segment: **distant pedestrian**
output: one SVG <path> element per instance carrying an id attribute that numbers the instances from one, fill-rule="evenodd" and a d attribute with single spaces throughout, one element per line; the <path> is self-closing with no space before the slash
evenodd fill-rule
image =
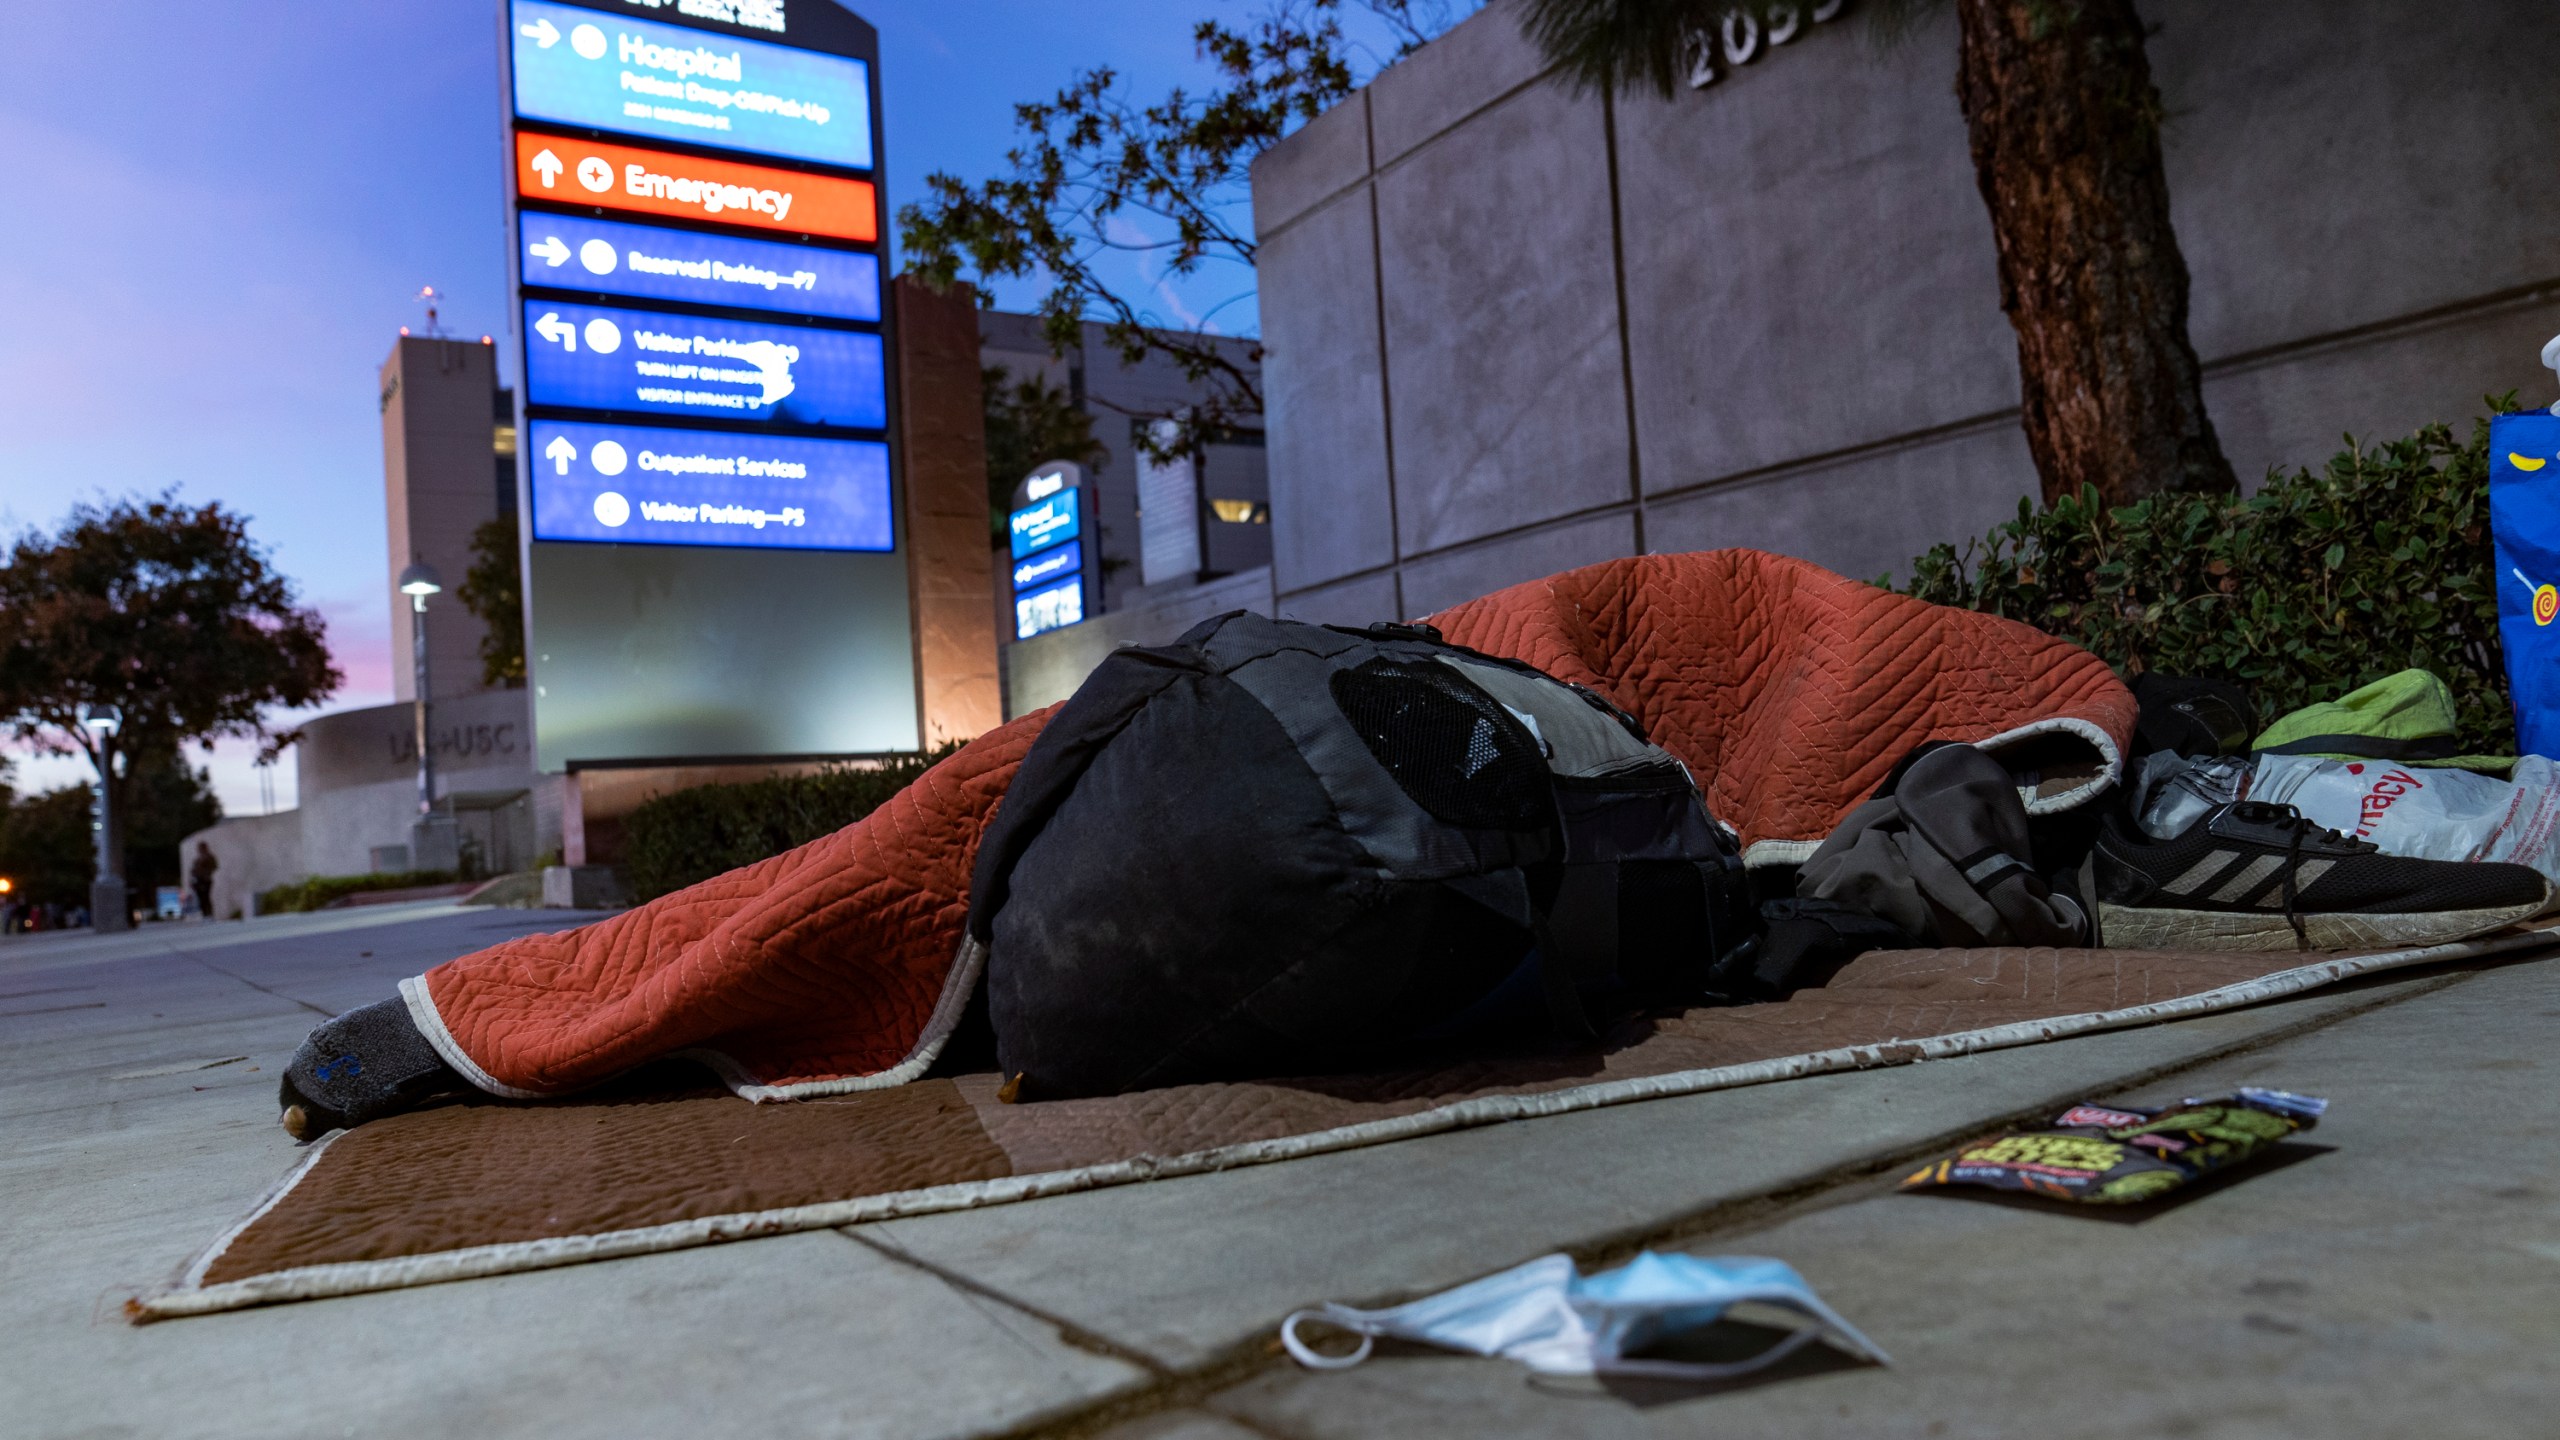
<path id="1" fill-rule="evenodd" d="M 213 918 L 213 878 L 220 864 L 206 841 L 200 840 L 189 871 L 189 880 L 195 896 L 198 913 L 208 919 Z"/>

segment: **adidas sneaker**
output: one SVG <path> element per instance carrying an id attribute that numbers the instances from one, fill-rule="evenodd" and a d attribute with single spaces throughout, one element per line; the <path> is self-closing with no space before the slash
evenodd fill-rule
<path id="1" fill-rule="evenodd" d="M 2106 818 L 2092 856 L 2101 943 L 2110 947 L 2201 950 L 2356 949 L 2427 945 L 2475 936 L 2536 915 L 2551 900 L 2551 888 L 2538 871 L 2518 864 L 2450 862 L 2384 855 L 2371 843 L 2348 838 L 2305 819 L 2291 806 L 2239 800 L 2217 806 L 2172 840 L 2153 840 L 2119 813 Z"/>

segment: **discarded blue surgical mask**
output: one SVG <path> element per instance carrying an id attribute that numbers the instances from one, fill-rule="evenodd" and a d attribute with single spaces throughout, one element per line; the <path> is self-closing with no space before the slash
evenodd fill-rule
<path id="1" fill-rule="evenodd" d="M 1583 1278 L 1567 1255 L 1549 1255 L 1425 1299 L 1374 1311 L 1333 1304 L 1291 1314 L 1280 1327 L 1283 1345 L 1300 1364 L 1316 1369 L 1345 1369 L 1367 1358 L 1378 1335 L 1516 1361 L 1533 1371 L 1552 1374 L 1608 1374 L 1709 1381 L 1736 1378 L 1771 1365 L 1827 1333 L 1846 1351 L 1878 1364 L 1890 1364 L 1889 1357 L 1820 1300 L 1791 1267 L 1774 1259 L 1645 1253 L 1619 1268 Z M 1816 1321 L 1741 1362 L 1713 1363 L 1627 1358 L 1673 1335 L 1715 1323 L 1730 1307 L 1747 1301 L 1794 1311 Z M 1323 1356 L 1300 1339 L 1296 1328 L 1312 1318 L 1361 1334 L 1359 1346 L 1346 1356 Z"/>

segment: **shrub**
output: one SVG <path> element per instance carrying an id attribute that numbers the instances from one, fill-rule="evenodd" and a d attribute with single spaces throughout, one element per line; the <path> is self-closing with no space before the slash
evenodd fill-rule
<path id="1" fill-rule="evenodd" d="M 304 912 L 322 909 L 333 901 L 358 893 L 453 883 L 458 878 L 453 871 L 432 870 L 422 871 L 375 872 L 332 876 L 315 876 L 262 891 L 258 897 L 259 914 Z"/>
<path id="2" fill-rule="evenodd" d="M 951 741 L 928 752 L 865 765 L 833 764 L 813 773 L 775 776 L 749 782 L 704 785 L 653 798 L 636 809 L 625 823 L 624 867 L 636 900 L 645 901 L 800 846 L 862 819 L 960 745 Z"/>
<path id="3" fill-rule="evenodd" d="M 2088 491 L 2039 510 L 2023 499 L 2017 516 L 1959 552 L 1943 543 L 1916 560 L 1910 595 L 2022 620 L 2091 649 L 2128 677 L 2147 671 L 2233 680 L 2254 692 L 2262 722 L 2413 666 L 2446 679 L 2457 701 L 2461 744 L 2468 753 L 2510 753 L 2516 741 L 2499 638 L 2488 503 L 2488 423 L 2484 418 L 2463 445 L 2444 424 L 2429 425 L 2406 439 L 2362 449 L 2353 438 L 2321 471 L 2274 472 L 2252 498 L 2165 495 L 2108 510 Z M 2513 393 L 2486 401 L 2493 410 L 2514 409 Z"/>

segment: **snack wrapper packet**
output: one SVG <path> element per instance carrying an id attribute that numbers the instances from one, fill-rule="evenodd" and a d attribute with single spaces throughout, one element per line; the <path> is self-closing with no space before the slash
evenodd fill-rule
<path id="1" fill-rule="evenodd" d="M 2117 1107 L 2084 1102 L 2065 1111 L 2047 1128 L 1978 1141 L 1906 1178 L 1898 1188 L 1905 1191 L 1960 1186 L 2016 1191 L 2083 1204 L 2120 1204 L 2152 1200 L 2314 1126 L 2327 1107 L 2326 1099 L 2246 1086 L 2229 1096 L 2188 1100 L 2163 1108 Z"/>

